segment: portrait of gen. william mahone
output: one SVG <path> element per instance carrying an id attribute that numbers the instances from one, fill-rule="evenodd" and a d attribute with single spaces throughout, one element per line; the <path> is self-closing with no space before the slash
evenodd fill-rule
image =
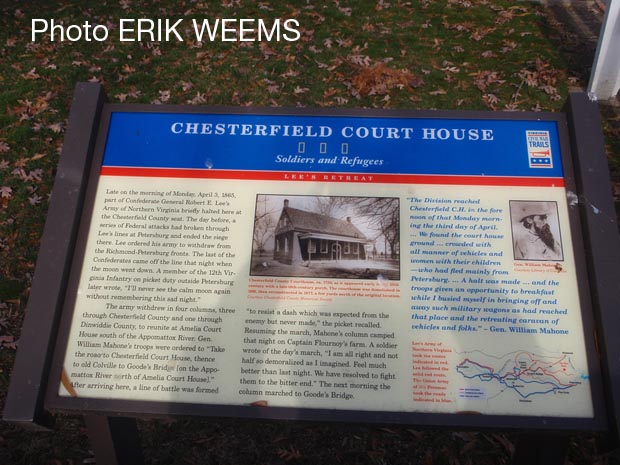
<path id="1" fill-rule="evenodd" d="M 512 227 L 514 254 L 515 260 L 535 260 L 562 261 L 563 257 L 557 207 L 557 203 L 548 201 L 510 201 L 510 208 Z"/>

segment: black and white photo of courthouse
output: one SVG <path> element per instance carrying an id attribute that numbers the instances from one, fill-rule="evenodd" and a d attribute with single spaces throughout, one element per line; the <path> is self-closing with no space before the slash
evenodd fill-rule
<path id="1" fill-rule="evenodd" d="M 399 245 L 400 213 L 399 199 L 386 197 L 347 197 L 333 196 L 271 195 L 259 194 L 257 199 L 254 228 L 251 275 L 352 278 L 356 279 L 400 279 Z"/>
<path id="2" fill-rule="evenodd" d="M 274 259 L 285 264 L 318 261 L 366 260 L 366 251 L 365 246 L 368 241 L 366 237 L 351 221 L 350 216 L 343 220 L 320 214 L 289 207 L 289 199 L 284 199 L 282 211 L 276 227 L 274 241 Z"/>

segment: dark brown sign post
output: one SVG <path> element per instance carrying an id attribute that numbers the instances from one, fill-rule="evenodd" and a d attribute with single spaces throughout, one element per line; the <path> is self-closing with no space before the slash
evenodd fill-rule
<path id="1" fill-rule="evenodd" d="M 435 427 L 514 430 L 522 433 L 514 463 L 562 463 L 571 431 L 606 431 L 617 442 L 620 399 L 617 296 L 614 290 L 620 251 L 597 107 L 582 94 L 571 94 L 564 114 L 403 111 L 245 109 L 105 104 L 101 86 L 81 83 L 76 91 L 4 418 L 24 425 L 47 426 L 55 410 L 84 413 L 98 459 L 105 463 L 140 463 L 140 450 L 129 446 L 138 437 L 134 418 L 143 415 L 186 415 L 395 423 Z"/>

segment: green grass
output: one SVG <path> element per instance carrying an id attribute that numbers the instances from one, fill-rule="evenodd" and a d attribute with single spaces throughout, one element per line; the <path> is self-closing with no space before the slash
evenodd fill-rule
<path id="1" fill-rule="evenodd" d="M 559 111 L 567 97 L 568 85 L 585 85 L 586 71 L 572 67 L 558 32 L 551 29 L 539 3 L 502 0 L 388 1 L 358 1 L 240 2 L 240 6 L 224 7 L 225 1 L 131 1 L 69 2 L 65 0 L 40 2 L 0 1 L 0 189 L 0 302 L 0 336 L 11 335 L 18 339 L 74 87 L 78 81 L 95 80 L 103 83 L 110 102 L 231 105 L 490 110 L 534 110 Z M 323 425 L 204 420 L 142 423 L 149 463 L 423 463 L 427 464 L 464 463 L 474 453 L 473 463 L 509 463 L 511 436 L 418 432 L 407 428 L 383 429 L 373 426 Z M 263 43 L 119 43 L 115 32 L 106 43 L 30 42 L 30 18 L 52 18 L 66 22 L 117 23 L 120 17 L 186 17 L 185 23 L 202 17 L 297 18 L 301 24 L 302 38 L 299 42 Z M 90 457 L 84 431 L 77 420 L 61 417 L 54 433 L 32 434 L 0 423 L 0 463 L 79 463 Z M 620 121 L 612 110 L 605 117 L 612 180 L 617 187 L 620 176 Z M 578 437 L 571 448 L 571 463 L 591 463 L 598 458 L 592 436 Z M 2 408 L 15 351 L 10 346 L 0 348 L 0 404 Z"/>

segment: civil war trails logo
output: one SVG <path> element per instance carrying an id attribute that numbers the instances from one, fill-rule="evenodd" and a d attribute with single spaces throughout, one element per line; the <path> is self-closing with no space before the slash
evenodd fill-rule
<path id="1" fill-rule="evenodd" d="M 553 168 L 551 146 L 549 131 L 531 130 L 527 130 L 526 133 L 529 167 L 532 168 Z"/>

